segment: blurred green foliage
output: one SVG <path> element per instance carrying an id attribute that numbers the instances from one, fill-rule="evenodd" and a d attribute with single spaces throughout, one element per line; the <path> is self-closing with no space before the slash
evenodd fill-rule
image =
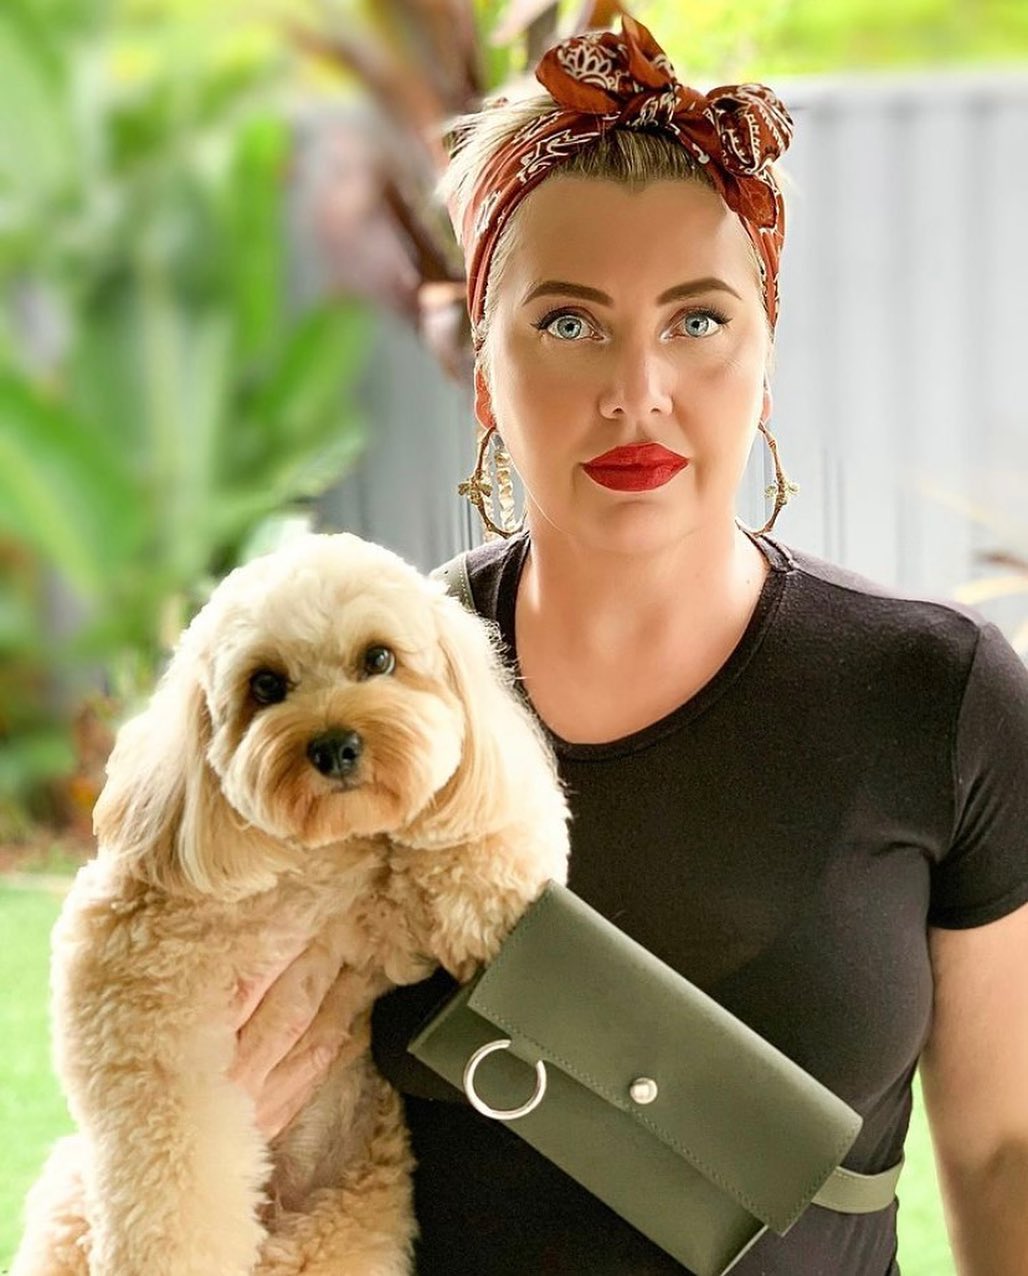
<path id="1" fill-rule="evenodd" d="M 678 0 L 638 0 L 627 7 L 652 30 L 682 75 L 725 82 L 750 78 L 773 80 L 777 76 L 871 70 L 1028 62 L 1028 4 L 1023 0 L 703 0 L 703 4 L 683 4 Z"/>
<path id="2" fill-rule="evenodd" d="M 362 428 L 343 391 L 362 366 L 368 320 L 362 309 L 333 299 L 300 313 L 289 297 L 283 205 L 292 143 L 281 91 L 282 61 L 244 30 L 235 40 L 220 10 L 221 38 L 202 42 L 204 10 L 195 5 L 118 4 L 111 0 L 5 0 L 0 16 L 0 369 L 0 536 L 8 569 L 0 573 L 0 825 L 11 825 L 25 796 L 40 780 L 68 769 L 68 697 L 86 668 L 120 699 L 147 689 L 162 651 L 173 640 L 208 578 L 232 566 L 263 519 L 335 482 L 361 446 Z"/>

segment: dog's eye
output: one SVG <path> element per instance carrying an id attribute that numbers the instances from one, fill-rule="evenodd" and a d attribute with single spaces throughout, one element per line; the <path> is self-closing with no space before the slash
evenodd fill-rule
<path id="1" fill-rule="evenodd" d="M 280 674 L 271 670 L 259 670 L 250 677 L 249 684 L 251 693 L 256 701 L 261 704 L 268 704 L 279 703 L 285 699 L 287 692 L 287 680 Z"/>
<path id="2" fill-rule="evenodd" d="M 396 662 L 394 653 L 385 646 L 372 646 L 367 649 L 364 656 L 364 672 L 368 675 L 386 675 L 392 673 L 395 668 Z"/>

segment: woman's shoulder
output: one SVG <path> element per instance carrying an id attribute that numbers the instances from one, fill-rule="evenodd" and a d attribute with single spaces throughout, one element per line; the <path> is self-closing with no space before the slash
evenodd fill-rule
<path id="1" fill-rule="evenodd" d="M 764 654 L 787 685 L 801 675 L 807 682 L 819 672 L 832 685 L 847 686 L 860 698 L 891 699 L 898 714 L 922 712 L 929 701 L 956 714 L 969 697 L 994 705 L 1013 699 L 1024 705 L 1028 699 L 1028 670 L 999 627 L 978 611 L 955 600 L 891 586 L 800 549 L 776 542 L 778 569 L 784 579 L 775 617 L 764 642 Z"/>
<path id="2" fill-rule="evenodd" d="M 794 611 L 815 625 L 835 633 L 840 638 L 854 632 L 868 643 L 920 638 L 947 646 L 969 657 L 989 623 L 982 614 L 952 598 L 885 584 L 862 573 L 799 548 L 774 541 L 779 569 L 786 574 Z"/>

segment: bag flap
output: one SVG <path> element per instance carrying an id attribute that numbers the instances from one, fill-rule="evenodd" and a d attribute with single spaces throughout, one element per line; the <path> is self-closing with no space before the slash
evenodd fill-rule
<path id="1" fill-rule="evenodd" d="M 852 1146 L 863 1121 L 855 1111 L 759 1035 L 559 884 L 551 882 L 471 989 L 467 1005 L 511 1038 L 513 1052 L 528 1063 L 543 1059 L 624 1112 L 775 1231 L 785 1233 Z M 646 1104 L 634 1101 L 629 1090 L 639 1078 L 656 1082 L 656 1097 Z"/>

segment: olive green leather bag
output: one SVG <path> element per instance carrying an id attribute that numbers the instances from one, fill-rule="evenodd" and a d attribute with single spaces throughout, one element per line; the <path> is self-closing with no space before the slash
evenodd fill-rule
<path id="1" fill-rule="evenodd" d="M 698 1276 L 724 1276 L 768 1229 L 783 1236 L 811 1203 L 848 1212 L 869 1212 L 891 1204 L 900 1166 L 871 1177 L 838 1168 L 863 1124 L 854 1110 L 721 1006 L 630 938 L 564 887 L 552 882 L 514 929 L 494 961 L 447 1002 L 409 1043 L 410 1053 L 465 1093 L 482 1114 L 507 1122 L 519 1135 Z"/>

